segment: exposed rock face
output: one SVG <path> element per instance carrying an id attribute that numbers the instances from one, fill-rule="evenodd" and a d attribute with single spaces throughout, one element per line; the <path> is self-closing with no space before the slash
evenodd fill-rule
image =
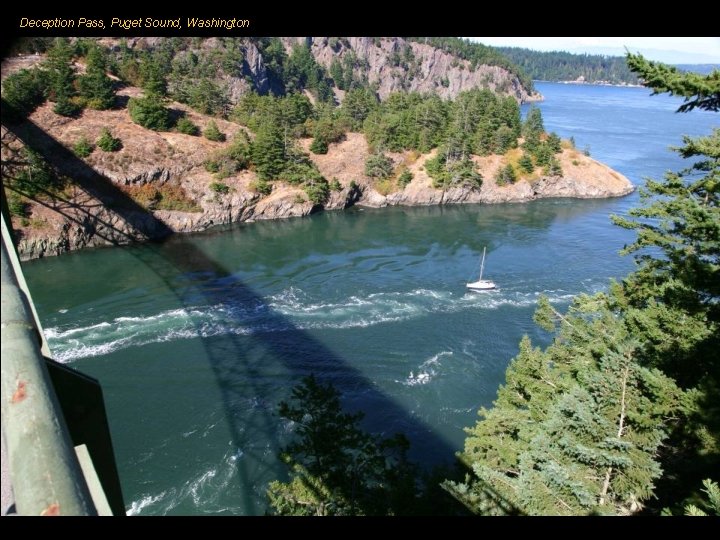
<path id="1" fill-rule="evenodd" d="M 487 204 L 515 202 L 527 202 L 542 198 L 605 198 L 622 196 L 630 193 L 635 189 L 630 182 L 622 186 L 610 186 L 588 185 L 583 179 L 562 177 L 543 177 L 533 183 L 522 181 L 506 186 L 499 186 L 491 179 L 485 180 L 480 190 L 467 187 L 452 187 L 446 190 L 434 189 L 430 183 L 410 185 L 402 191 L 383 195 L 371 188 L 367 190 L 357 204 L 372 207 L 398 206 L 417 206 L 446 204 L 483 203 Z"/>
<path id="2" fill-rule="evenodd" d="M 393 92 L 404 91 L 434 92 L 444 98 L 453 98 L 460 92 L 474 88 L 488 88 L 499 93 L 513 96 L 520 102 L 536 101 L 542 98 L 539 94 L 529 94 L 517 77 L 504 68 L 497 66 L 481 65 L 472 70 L 471 63 L 427 44 L 411 42 L 399 37 L 372 38 L 366 37 L 333 38 L 325 37 L 288 37 L 281 39 L 288 54 L 295 44 L 307 42 L 311 43 L 311 51 L 317 62 L 329 70 L 331 64 L 334 59 L 342 60 L 350 54 L 354 54 L 357 61 L 354 73 L 357 79 L 366 78 L 370 84 L 377 84 L 379 99 L 384 99 Z M 264 95 L 269 92 L 282 93 L 284 89 L 280 83 L 271 80 L 268 73 L 267 61 L 254 38 L 236 38 L 243 58 L 242 64 L 238 66 L 240 75 L 219 73 L 218 78 L 227 88 L 231 103 L 237 103 L 242 94 L 251 88 Z M 191 51 L 213 50 L 222 51 L 224 46 L 220 38 L 208 38 L 199 43 L 192 44 L 187 51 L 181 51 L 180 55 L 187 54 Z M 161 45 L 162 38 L 127 38 L 127 47 L 143 49 L 155 48 Z M 106 46 L 119 47 L 119 39 L 105 38 L 100 41 Z M 341 100 L 342 90 L 336 94 Z"/>
<path id="3" fill-rule="evenodd" d="M 330 37 L 316 37 L 312 39 L 311 51 L 318 62 L 328 69 L 335 58 L 341 60 L 351 52 L 367 66 L 363 69 L 357 68 L 356 72 L 367 75 L 369 83 L 378 85 L 378 96 L 383 99 L 393 92 L 404 91 L 433 92 L 444 98 L 453 98 L 463 91 L 475 88 L 488 88 L 498 93 L 511 95 L 521 103 L 540 99 L 539 94 L 529 94 L 514 74 L 498 66 L 481 65 L 473 70 L 469 62 L 429 45 L 407 41 L 401 38 L 384 38 L 378 41 L 368 37 L 352 37 L 337 41 L 333 48 Z M 395 65 L 394 59 L 399 55 L 404 55 L 408 46 L 412 52 L 411 61 Z M 293 43 L 299 38 L 286 38 L 286 43 Z M 406 68 L 408 65 L 415 69 L 411 75 Z"/>

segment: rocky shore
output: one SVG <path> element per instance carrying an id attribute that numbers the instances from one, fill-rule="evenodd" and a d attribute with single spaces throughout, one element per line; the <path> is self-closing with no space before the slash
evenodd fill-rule
<path id="1" fill-rule="evenodd" d="M 217 178 L 204 168 L 208 155 L 228 145 L 174 132 L 155 132 L 144 129 L 131 122 L 126 110 L 98 111 L 86 110 L 80 118 L 70 119 L 57 116 L 46 103 L 32 114 L 29 121 L 12 132 L 3 127 L 4 153 L 17 151 L 29 137 L 54 168 L 72 180 L 58 197 L 40 197 L 29 204 L 29 217 L 12 219 L 23 260 L 55 255 L 87 247 L 122 244 L 164 237 L 170 234 L 201 231 L 217 225 L 256 220 L 306 216 L 317 211 L 341 210 L 355 204 L 369 207 L 435 205 L 441 204 L 525 202 L 549 197 L 600 198 L 622 196 L 634 191 L 631 182 L 619 173 L 574 149 L 567 148 L 557 156 L 563 168 L 563 176 L 538 176 L 503 186 L 498 186 L 493 178 L 506 159 L 501 156 L 474 157 L 477 168 L 484 180 L 481 188 L 455 187 L 443 190 L 434 188 L 424 166 L 433 153 L 418 155 L 411 152 L 389 154 L 396 165 L 409 169 L 414 178 L 402 189 L 394 182 L 383 184 L 364 175 L 364 165 L 370 151 L 363 135 L 349 132 L 344 141 L 332 144 L 326 155 L 309 154 L 325 178 L 338 181 L 323 207 L 313 205 L 299 187 L 273 181 L 271 194 L 262 195 L 252 188 L 256 173 L 247 170 L 222 180 L 228 191 L 222 194 L 212 188 Z M 82 136 L 94 141 L 108 124 L 123 143 L 122 151 L 110 153 L 96 149 L 89 157 L 81 160 L 69 150 Z M 188 210 L 154 208 L 137 201 L 137 193 L 147 186 L 161 190 L 178 189 L 187 200 Z M 175 102 L 173 108 L 181 110 L 203 129 L 211 119 Z M 215 119 L 229 140 L 241 127 L 236 124 Z M 122 92 L 131 97 L 138 89 L 127 88 Z M 306 151 L 311 141 L 305 138 L 301 143 Z"/>

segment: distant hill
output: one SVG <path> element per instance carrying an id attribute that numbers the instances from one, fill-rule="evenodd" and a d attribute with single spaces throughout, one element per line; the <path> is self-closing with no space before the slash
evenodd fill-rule
<path id="1" fill-rule="evenodd" d="M 714 70 L 720 70 L 720 64 L 677 64 L 676 67 L 682 71 L 688 72 L 692 72 L 697 73 L 702 75 L 706 75 L 710 74 Z"/>
<path id="2" fill-rule="evenodd" d="M 639 84 L 638 77 L 627 68 L 625 57 L 581 54 L 573 54 L 562 51 L 541 52 L 523 48 L 509 47 L 495 47 L 498 51 L 505 55 L 512 63 L 518 66 L 534 80 L 557 81 L 571 81 L 580 80 L 591 83 L 600 82 L 615 84 Z"/>

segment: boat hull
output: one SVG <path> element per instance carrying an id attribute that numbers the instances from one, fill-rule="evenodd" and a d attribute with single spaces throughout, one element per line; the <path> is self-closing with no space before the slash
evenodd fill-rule
<path id="1" fill-rule="evenodd" d="M 466 284 L 466 288 L 473 290 L 491 290 L 496 288 L 495 283 L 489 280 L 481 280 Z"/>

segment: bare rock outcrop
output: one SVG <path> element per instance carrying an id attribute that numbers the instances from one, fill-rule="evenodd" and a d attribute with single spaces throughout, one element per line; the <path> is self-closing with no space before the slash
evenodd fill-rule
<path id="1" fill-rule="evenodd" d="M 377 86 L 380 99 L 384 99 L 393 92 L 404 91 L 433 92 L 444 98 L 453 98 L 463 91 L 475 88 L 487 88 L 501 94 L 511 95 L 521 103 L 541 99 L 541 95 L 528 93 L 517 77 L 506 69 L 498 66 L 480 65 L 473 68 L 470 62 L 427 44 L 411 42 L 399 37 L 389 38 L 354 37 L 344 38 L 312 37 L 311 50 L 317 62 L 329 69 L 334 59 L 341 61 L 348 55 L 355 55 L 362 67 L 355 68 L 358 76 L 366 76 L 369 83 Z M 288 47 L 306 38 L 285 38 Z"/>

